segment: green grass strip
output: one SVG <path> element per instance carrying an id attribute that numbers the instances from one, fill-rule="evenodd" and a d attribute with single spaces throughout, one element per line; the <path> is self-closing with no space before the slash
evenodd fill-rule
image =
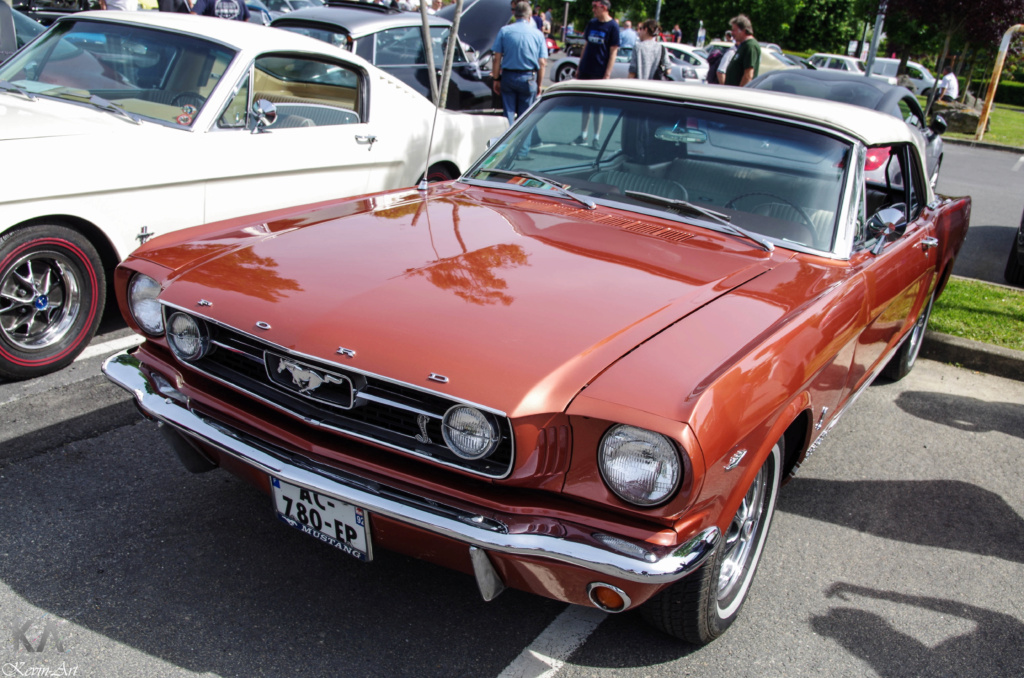
<path id="1" fill-rule="evenodd" d="M 1024 350 L 1024 290 L 1017 290 L 968 279 L 952 278 L 941 296 L 935 303 L 929 325 L 929 329 L 942 333 L 1017 350 Z"/>

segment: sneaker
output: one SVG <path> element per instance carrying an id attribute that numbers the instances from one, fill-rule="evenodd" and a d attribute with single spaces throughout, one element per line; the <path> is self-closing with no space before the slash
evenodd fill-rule
<path id="1" fill-rule="evenodd" d="M 580 134 L 572 143 L 575 145 L 587 145 L 587 138 L 585 134 Z"/>
<path id="2" fill-rule="evenodd" d="M 600 144 L 600 140 L 599 136 L 595 135 L 595 136 L 592 140 L 591 144 L 593 148 L 599 148 Z"/>

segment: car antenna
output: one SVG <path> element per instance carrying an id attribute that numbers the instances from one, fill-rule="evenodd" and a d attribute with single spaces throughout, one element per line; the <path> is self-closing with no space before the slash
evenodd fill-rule
<path id="1" fill-rule="evenodd" d="M 441 90 L 435 102 L 435 110 L 429 139 L 424 172 L 416 190 L 423 192 L 427 191 L 429 185 L 428 178 L 430 166 L 430 158 L 438 110 L 441 108 L 441 102 L 447 99 L 448 83 L 454 59 L 455 43 L 458 39 L 458 28 L 463 6 L 463 0 L 457 0 L 456 7 L 445 53 L 445 58 L 442 70 L 442 77 Z M 424 45 L 428 60 L 432 62 L 432 44 L 429 39 L 429 31 L 424 6 L 421 1 L 421 8 L 424 24 L 424 31 L 426 39 Z"/>

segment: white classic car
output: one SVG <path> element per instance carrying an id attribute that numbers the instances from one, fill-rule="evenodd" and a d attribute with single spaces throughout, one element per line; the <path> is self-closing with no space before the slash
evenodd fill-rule
<path id="1" fill-rule="evenodd" d="M 0 378 L 27 378 L 58 369 L 73 360 L 94 334 L 106 301 L 109 277 L 117 263 L 150 235 L 263 211 L 412 185 L 424 176 L 433 181 L 456 177 L 508 126 L 503 117 L 439 112 L 427 161 L 435 108 L 419 94 L 359 57 L 311 38 L 242 22 L 159 12 L 85 12 L 60 20 L 51 30 L 0 66 L 0 139 L 4 153 L 0 174 Z"/>

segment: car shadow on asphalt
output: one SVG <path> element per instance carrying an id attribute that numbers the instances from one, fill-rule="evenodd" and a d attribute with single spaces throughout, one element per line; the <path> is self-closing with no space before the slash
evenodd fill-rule
<path id="1" fill-rule="evenodd" d="M 801 478 L 795 486 L 799 491 L 781 492 L 778 505 L 780 511 L 835 524 L 865 533 L 911 544 L 951 549 L 977 555 L 997 557 L 1015 563 L 1024 563 L 1024 520 L 1000 495 L 966 482 L 950 480 L 905 481 L 847 481 Z"/>
<path id="2" fill-rule="evenodd" d="M 215 675 L 231 678 L 270 676 L 450 677 L 497 675 L 565 608 L 565 604 L 509 590 L 490 603 L 483 602 L 472 576 L 381 550 L 370 564 L 359 562 L 283 524 L 274 517 L 269 498 L 220 469 L 196 476 L 186 472 L 151 423 L 140 422 L 6 465 L 0 472 L 0 525 L 0 628 L 8 628 L 6 645 L 0 643 L 0 664 L 11 656 L 10 625 L 55 620 L 65 651 L 53 656 L 70 666 L 81 665 L 80 675 Z M 27 643 L 41 643 L 29 633 Z"/>
<path id="3" fill-rule="evenodd" d="M 990 402 L 966 396 L 940 393 L 932 391 L 906 391 L 899 394 L 895 401 L 896 406 L 908 414 L 924 420 L 965 431 L 977 433 L 995 431 L 1019 438 L 1024 438 L 1024 405 L 1006 402 Z"/>
<path id="4" fill-rule="evenodd" d="M 832 607 L 826 614 L 811 616 L 811 627 L 817 634 L 832 639 L 873 668 L 877 675 L 887 678 L 907 676 L 1024 676 L 1024 656 L 1019 652 L 1000 652 L 993 649 L 1024 646 L 1024 624 L 1013 616 L 947 599 L 898 593 L 837 582 L 826 591 L 826 596 L 854 604 Z M 874 607 L 879 603 L 917 608 L 909 612 L 931 612 L 966 624 L 970 631 L 947 637 L 937 644 L 929 644 L 903 631 L 880 614 L 861 608 L 869 606 Z"/>

